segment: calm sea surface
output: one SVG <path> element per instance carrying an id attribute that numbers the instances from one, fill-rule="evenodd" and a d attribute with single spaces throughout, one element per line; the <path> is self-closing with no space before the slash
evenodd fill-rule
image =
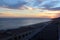
<path id="1" fill-rule="evenodd" d="M 0 30 L 5 29 L 3 30 L 7 29 L 11 29 L 16 28 L 23 26 L 34 24 L 42 22 L 49 21 L 51 19 L 45 19 L 39 18 L 41 19 L 37 18 L 32 19 L 34 18 L 0 18 Z"/>

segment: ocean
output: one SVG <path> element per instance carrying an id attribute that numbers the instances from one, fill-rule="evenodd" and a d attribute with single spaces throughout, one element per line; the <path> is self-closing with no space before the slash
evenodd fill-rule
<path id="1" fill-rule="evenodd" d="M 12 29 L 24 26 L 35 24 L 43 22 L 50 21 L 50 19 L 46 18 L 0 18 L 0 30 Z"/>

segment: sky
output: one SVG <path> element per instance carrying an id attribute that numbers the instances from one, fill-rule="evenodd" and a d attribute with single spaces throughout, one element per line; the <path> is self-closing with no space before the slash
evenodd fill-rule
<path id="1" fill-rule="evenodd" d="M 0 18 L 3 18 L 1 17 L 6 18 L 51 18 L 60 17 L 60 0 L 0 0 Z"/>

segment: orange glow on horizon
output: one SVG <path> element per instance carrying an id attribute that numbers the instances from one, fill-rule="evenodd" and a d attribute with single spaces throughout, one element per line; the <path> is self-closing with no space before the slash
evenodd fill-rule
<path id="1" fill-rule="evenodd" d="M 54 18 L 58 17 L 57 14 L 58 13 L 50 13 L 52 14 L 47 13 L 35 14 L 24 14 L 22 17 L 22 14 L 15 14 L 7 12 L 2 14 L 1 13 L 0 17 L 15 17 L 20 18 L 18 17 L 22 18 L 20 17 L 27 18 Z"/>
<path id="2" fill-rule="evenodd" d="M 2 13 L 2 14 L 0 14 L 0 17 L 17 17 L 17 18 L 22 18 L 23 17 L 23 18 L 56 18 L 56 17 L 60 17 L 60 10 L 58 11 L 45 10 L 44 11 L 42 10 L 42 12 L 38 11 L 36 12 L 36 10 L 39 10 L 39 9 L 34 9 L 35 8 L 27 7 L 28 9 L 26 11 L 24 10 L 21 11 L 21 10 L 17 10 L 15 11 L 15 9 L 13 10 L 13 9 L 3 8 L 5 11 L 1 12 L 0 13 Z M 5 9 L 7 9 L 5 10 Z M 6 11 L 6 10 L 8 10 Z M 23 8 L 24 9 L 24 8 Z M 40 10 L 41 10 L 41 9 Z"/>

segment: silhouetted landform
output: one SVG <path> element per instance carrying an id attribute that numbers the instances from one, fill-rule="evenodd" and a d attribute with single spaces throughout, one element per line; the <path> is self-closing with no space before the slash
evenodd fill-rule
<path id="1" fill-rule="evenodd" d="M 53 19 L 52 20 L 48 22 L 40 23 L 32 25 L 25 26 L 20 28 L 15 29 L 3 30 L 0 31 L 0 40 L 58 40 L 59 39 L 58 36 L 58 28 L 59 26 L 57 25 L 60 25 L 60 20 L 59 22 L 60 18 L 55 18 Z"/>
<path id="2" fill-rule="evenodd" d="M 56 22 L 60 22 L 60 17 L 52 19 L 52 21 Z"/>

